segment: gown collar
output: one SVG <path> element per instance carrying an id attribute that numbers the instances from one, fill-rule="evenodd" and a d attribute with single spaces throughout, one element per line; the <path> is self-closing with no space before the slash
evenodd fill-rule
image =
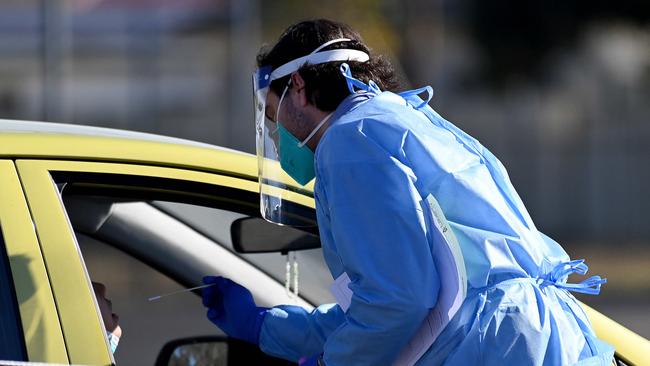
<path id="1" fill-rule="evenodd" d="M 373 93 L 362 92 L 358 92 L 350 95 L 343 100 L 336 109 L 331 117 L 330 126 L 335 125 L 340 118 L 357 107 L 370 99 L 375 96 Z"/>

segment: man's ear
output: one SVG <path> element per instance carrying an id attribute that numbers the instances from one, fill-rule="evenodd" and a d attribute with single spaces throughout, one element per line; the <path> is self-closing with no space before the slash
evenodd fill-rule
<path id="1" fill-rule="evenodd" d="M 309 102 L 306 95 L 305 82 L 298 71 L 291 74 L 291 81 L 293 88 L 295 92 L 296 100 L 293 100 L 301 107 L 306 107 Z"/>

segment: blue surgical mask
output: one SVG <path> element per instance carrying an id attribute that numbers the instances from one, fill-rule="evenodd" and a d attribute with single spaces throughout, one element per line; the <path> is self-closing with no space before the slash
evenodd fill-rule
<path id="1" fill-rule="evenodd" d="M 111 351 L 111 353 L 115 353 L 116 350 L 119 342 L 119 337 L 110 332 L 107 332 L 107 335 Z"/>
<path id="2" fill-rule="evenodd" d="M 315 177 L 314 164 L 314 153 L 306 144 L 327 121 L 331 117 L 331 113 L 321 120 L 303 142 L 299 140 L 281 124 L 278 118 L 281 104 L 290 84 L 285 88 L 280 98 L 276 112 L 276 121 L 278 125 L 279 137 L 280 163 L 283 170 L 297 182 L 303 186 L 310 182 Z"/>

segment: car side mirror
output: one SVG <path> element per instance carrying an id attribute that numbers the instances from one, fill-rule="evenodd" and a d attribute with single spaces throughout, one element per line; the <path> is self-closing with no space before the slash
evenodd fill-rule
<path id="1" fill-rule="evenodd" d="M 240 253 L 253 253 L 276 252 L 287 253 L 291 251 L 319 248 L 321 244 L 318 236 L 289 226 L 281 226 L 256 217 L 246 217 L 235 220 L 231 225 L 231 233 L 233 248 Z"/>
<path id="2" fill-rule="evenodd" d="M 262 352 L 258 346 L 242 341 L 226 337 L 218 336 L 204 336 L 200 337 L 183 338 L 171 341 L 164 345 L 156 360 L 155 366 L 179 366 L 202 365 L 227 366 L 250 365 L 291 366 L 297 365 L 289 361 L 272 357 Z"/>

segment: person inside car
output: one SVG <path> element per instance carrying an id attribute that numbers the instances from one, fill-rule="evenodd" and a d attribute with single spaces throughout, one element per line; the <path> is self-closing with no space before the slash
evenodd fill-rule
<path id="1" fill-rule="evenodd" d="M 92 282 L 93 288 L 104 324 L 112 353 L 115 352 L 122 334 L 122 330 L 119 324 L 119 316 L 112 311 L 112 302 L 106 298 L 106 286 L 102 283 L 96 282 Z"/>

